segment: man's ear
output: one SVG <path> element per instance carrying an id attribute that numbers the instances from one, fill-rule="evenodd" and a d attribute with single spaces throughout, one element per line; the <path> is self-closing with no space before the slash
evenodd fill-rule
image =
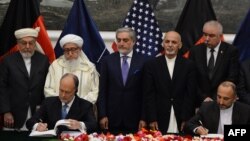
<path id="1" fill-rule="evenodd" d="M 179 47 L 180 50 L 182 47 L 182 42 L 180 42 Z"/>

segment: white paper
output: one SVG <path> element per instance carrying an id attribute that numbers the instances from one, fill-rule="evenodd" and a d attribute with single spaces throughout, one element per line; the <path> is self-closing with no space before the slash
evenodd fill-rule
<path id="1" fill-rule="evenodd" d="M 203 138 L 201 137 L 208 138 L 218 138 L 223 139 L 224 137 L 224 135 L 222 134 L 208 134 L 206 135 L 202 135 L 199 137 Z"/>
<path id="2" fill-rule="evenodd" d="M 69 121 L 68 120 L 64 120 L 64 119 L 62 120 L 58 120 L 55 125 L 54 129 L 45 131 L 38 131 L 32 130 L 32 131 L 29 136 L 46 137 L 56 136 L 56 131 L 58 126 L 62 125 L 67 126 L 69 125 Z"/>

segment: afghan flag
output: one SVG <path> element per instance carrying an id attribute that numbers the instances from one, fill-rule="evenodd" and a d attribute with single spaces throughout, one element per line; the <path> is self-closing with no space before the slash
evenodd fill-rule
<path id="1" fill-rule="evenodd" d="M 188 51 L 191 47 L 197 44 L 204 42 L 202 37 L 203 33 L 202 34 L 203 25 L 208 21 L 212 20 L 216 20 L 216 16 L 213 9 L 212 4 L 210 0 L 187 0 L 187 1 L 183 10 L 180 17 L 175 30 L 181 35 L 182 39 L 183 46 L 181 50 L 181 52 L 185 57 L 189 57 Z"/>
<path id="2" fill-rule="evenodd" d="M 17 46 L 15 45 L 17 44 L 16 39 L 14 35 L 15 30 L 23 28 L 31 27 L 32 28 L 40 27 L 40 31 L 37 40 L 38 44 L 38 50 L 45 54 L 47 56 L 48 56 L 50 62 L 52 62 L 55 58 L 54 50 L 45 27 L 44 25 L 43 18 L 40 14 L 39 5 L 39 1 L 37 0 L 11 0 L 6 14 L 3 22 L 0 28 L 0 60 L 2 60 L 4 56 L 5 56 L 14 52 L 18 50 Z"/>

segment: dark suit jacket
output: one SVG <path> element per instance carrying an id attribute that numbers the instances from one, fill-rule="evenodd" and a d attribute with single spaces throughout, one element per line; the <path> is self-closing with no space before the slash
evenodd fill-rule
<path id="1" fill-rule="evenodd" d="M 195 67 L 193 63 L 189 60 L 184 59 L 180 56 L 177 56 L 174 69 L 172 80 L 171 80 L 167 65 L 165 56 L 161 56 L 151 61 L 147 62 L 145 66 L 144 85 L 144 92 L 145 102 L 146 110 L 145 108 L 147 118 L 149 122 L 157 121 L 159 128 L 162 132 L 166 132 L 168 128 L 171 108 L 171 105 L 173 105 L 178 126 L 179 131 L 180 130 L 181 122 L 189 120 L 194 114 L 194 98 L 196 91 L 196 86 Z"/>
<path id="2" fill-rule="evenodd" d="M 48 124 L 48 129 L 54 129 L 55 123 L 59 120 L 61 119 L 61 114 L 62 104 L 58 96 L 54 97 L 50 97 L 46 98 L 40 108 L 26 123 L 26 126 L 30 131 L 36 122 L 37 123 L 40 122 L 40 118 L 43 122 Z M 75 97 L 75 98 L 66 117 L 66 119 L 73 119 L 84 122 L 86 126 L 88 133 L 89 131 L 91 132 L 96 130 L 97 125 L 95 117 L 93 111 L 93 105 L 89 102 L 76 96 Z"/>
<path id="3" fill-rule="evenodd" d="M 36 111 L 36 106 L 40 105 L 44 97 L 43 88 L 44 90 L 44 85 L 49 65 L 49 62 L 47 57 L 36 51 L 31 58 L 31 65 L 30 76 L 29 76 L 22 57 L 20 53 L 16 52 L 11 55 L 6 57 L 3 61 L 2 65 L 2 69 L 0 71 L 0 90 L 1 104 L 0 113 L 12 112 L 14 119 L 14 128 L 18 128 L 22 127 L 26 120 L 28 109 L 30 105 L 32 114 Z"/>
<path id="4" fill-rule="evenodd" d="M 191 134 L 193 134 L 193 130 L 197 127 L 201 125 L 200 124 L 199 120 L 202 122 L 203 126 L 209 130 L 209 133 L 217 133 L 219 123 L 220 115 L 220 110 L 218 105 L 215 100 L 211 102 L 204 102 L 200 108 L 197 114 L 188 121 L 185 126 L 185 132 Z M 232 116 L 232 124 L 250 124 L 250 107 L 247 105 L 239 102 L 235 102 L 234 104 Z"/>
<path id="5" fill-rule="evenodd" d="M 139 120 L 143 118 L 142 111 L 142 86 L 141 88 L 142 80 L 142 70 L 144 63 L 147 59 L 143 56 L 138 54 L 134 51 L 132 57 L 127 80 L 125 87 L 122 80 L 120 56 L 118 52 L 105 57 L 101 65 L 99 92 L 98 103 L 97 101 L 99 119 L 100 118 L 107 116 L 109 121 L 109 129 L 114 130 L 122 125 L 127 129 L 136 131 L 138 128 Z"/>
<path id="6" fill-rule="evenodd" d="M 223 42 L 221 42 L 221 43 L 215 64 L 215 67 L 214 67 L 212 79 L 210 81 L 208 74 L 207 59 L 207 55 L 206 50 L 207 48 L 205 44 L 201 44 L 190 49 L 190 59 L 193 60 L 196 66 L 197 71 L 198 75 L 197 74 L 198 82 L 198 93 L 199 101 L 200 101 L 197 106 L 199 106 L 202 101 L 207 97 L 209 97 L 215 99 L 216 97 L 216 93 L 218 85 L 222 82 L 227 80 L 228 81 L 233 81 L 236 85 L 238 81 L 239 67 L 239 56 L 237 48 L 227 43 Z"/>
<path id="7" fill-rule="evenodd" d="M 248 60 L 244 61 L 241 65 L 241 68 L 239 80 L 239 83 L 237 87 L 238 92 L 239 100 L 245 103 L 250 105 L 250 60 Z"/>

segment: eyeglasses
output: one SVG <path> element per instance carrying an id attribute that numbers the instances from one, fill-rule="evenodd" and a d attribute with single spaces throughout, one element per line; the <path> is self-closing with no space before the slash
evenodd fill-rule
<path id="1" fill-rule="evenodd" d="M 62 49 L 64 50 L 64 54 L 65 53 L 73 52 L 73 53 L 77 51 L 79 48 L 77 47 L 73 47 L 75 48 L 66 48 Z"/>
<path id="2" fill-rule="evenodd" d="M 20 40 L 17 42 L 23 46 L 26 46 L 28 44 L 30 46 L 34 46 L 36 41 L 26 41 Z"/>

